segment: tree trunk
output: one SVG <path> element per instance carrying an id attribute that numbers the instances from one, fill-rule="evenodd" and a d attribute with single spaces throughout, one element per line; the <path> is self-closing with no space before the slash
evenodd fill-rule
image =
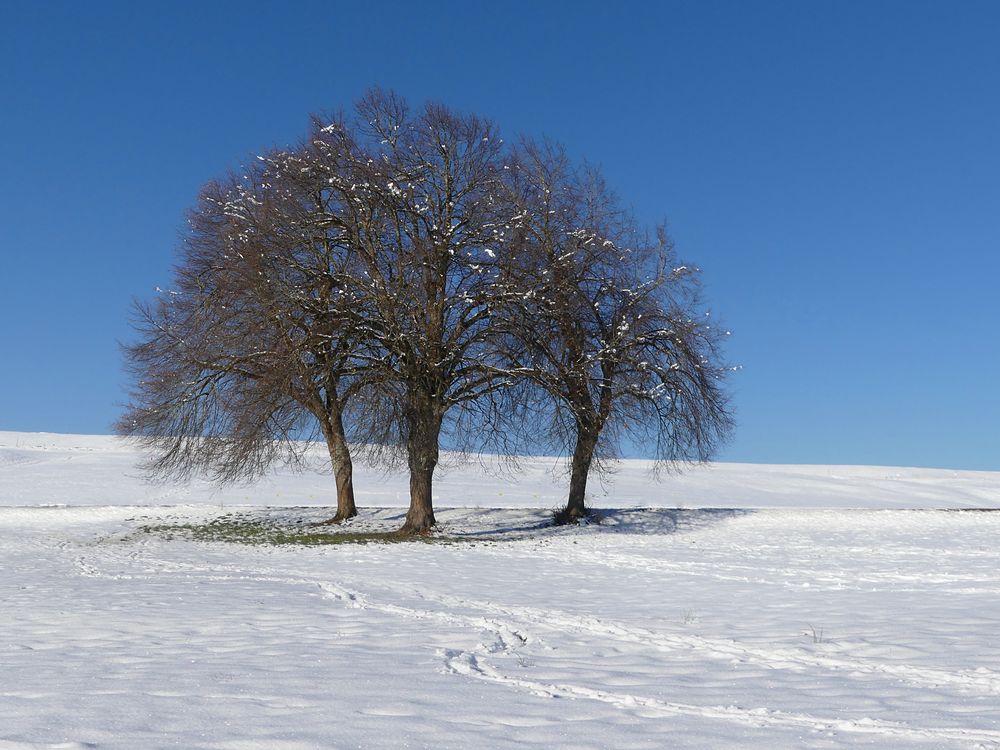
<path id="1" fill-rule="evenodd" d="M 556 515 L 556 522 L 562 524 L 575 523 L 588 515 L 585 503 L 586 487 L 597 439 L 578 427 L 577 437 L 571 466 L 570 487 L 568 501 L 566 507 Z"/>
<path id="2" fill-rule="evenodd" d="M 432 494 L 433 473 L 439 458 L 439 436 L 442 420 L 432 400 L 424 394 L 411 399 L 411 405 L 407 413 L 408 431 L 408 464 L 410 475 L 410 504 L 404 524 L 398 532 L 403 535 L 416 534 L 426 534 L 436 523 L 433 511 Z"/>
<path id="3" fill-rule="evenodd" d="M 403 535 L 422 533 L 427 533 L 436 523 L 433 511 L 432 496 L 432 486 L 433 468 L 417 467 L 410 467 L 410 504 L 404 524 L 399 531 Z"/>
<path id="4" fill-rule="evenodd" d="M 341 413 L 337 412 L 330 416 L 323 427 L 333 470 L 337 491 L 337 514 L 327 523 L 340 523 L 357 515 L 357 509 L 355 503 L 353 485 L 353 465 L 348 444 L 345 437 Z"/>

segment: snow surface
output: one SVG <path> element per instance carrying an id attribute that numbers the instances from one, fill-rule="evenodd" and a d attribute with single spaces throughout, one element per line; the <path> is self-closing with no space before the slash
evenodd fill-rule
<path id="1" fill-rule="evenodd" d="M 300 523 L 326 518 L 330 479 L 320 473 L 295 476 L 281 470 L 260 485 L 213 494 L 206 484 L 146 487 L 133 469 L 138 454 L 111 438 L 0 433 L 0 748 L 209 748 L 223 750 L 333 748 L 1000 748 L 1000 513 L 927 509 L 1000 506 L 1000 474 L 883 468 L 721 465 L 652 483 L 640 462 L 627 462 L 594 505 L 605 509 L 603 523 L 556 530 L 544 524 L 560 497 L 561 478 L 548 475 L 552 460 L 525 461 L 523 476 L 499 479 L 477 468 L 454 468 L 435 486 L 444 543 L 295 546 L 247 546 L 141 532 L 144 524 L 199 522 L 230 512 Z M 352 529 L 392 529 L 401 523 L 405 479 L 358 471 L 359 500 L 365 507 Z"/>
<path id="2" fill-rule="evenodd" d="M 695 467 L 657 481 L 651 475 L 649 461 L 622 460 L 608 483 L 592 477 L 589 502 L 596 507 L 626 508 L 641 507 L 752 508 L 796 507 L 857 508 L 957 508 L 1000 507 L 1000 473 L 887 467 L 729 464 L 721 463 Z M 166 505 L 190 503 L 224 505 L 328 505 L 335 502 L 335 492 L 324 448 L 313 453 L 316 470 L 303 473 L 282 468 L 252 486 L 235 486 L 220 490 L 202 479 L 186 484 L 148 484 L 136 466 L 143 456 L 130 445 L 110 436 L 0 432 L 0 505 Z M 517 471 L 501 474 L 496 464 L 475 462 L 463 464 L 446 454 L 434 480 L 435 506 L 529 508 L 555 508 L 565 501 L 567 482 L 560 462 L 552 458 L 523 458 Z M 408 477 L 403 473 L 390 474 L 359 464 L 354 468 L 358 505 L 381 507 L 405 507 L 408 502 Z"/>

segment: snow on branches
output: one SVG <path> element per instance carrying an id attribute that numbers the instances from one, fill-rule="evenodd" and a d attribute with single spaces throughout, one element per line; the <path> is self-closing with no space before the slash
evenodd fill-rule
<path id="1" fill-rule="evenodd" d="M 284 450 L 292 453 L 313 434 L 327 442 L 338 486 L 338 520 L 354 515 L 350 438 L 372 458 L 408 465 L 412 500 L 403 530 L 420 533 L 433 525 L 432 481 L 443 433 L 454 447 L 510 454 L 552 444 L 573 457 L 569 516 L 582 515 L 586 478 L 594 462 L 613 454 L 621 435 L 643 440 L 661 461 L 705 460 L 730 428 L 716 330 L 701 321 L 696 269 L 677 263 L 665 232 L 644 233 L 593 168 L 574 164 L 558 146 L 523 141 L 508 147 L 491 122 L 432 103 L 413 110 L 397 95 L 375 90 L 360 101 L 351 117 L 315 117 L 303 143 L 259 155 L 240 171 L 206 185 L 190 216 L 173 294 L 138 309 L 139 342 L 125 351 L 137 378 L 133 399 L 118 428 L 154 449 L 151 468 L 164 474 L 205 470 L 224 481 L 258 475 Z"/>

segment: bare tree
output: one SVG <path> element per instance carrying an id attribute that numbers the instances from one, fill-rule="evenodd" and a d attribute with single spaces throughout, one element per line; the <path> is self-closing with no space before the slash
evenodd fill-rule
<path id="1" fill-rule="evenodd" d="M 557 519 L 571 522 L 584 516 L 587 478 L 596 461 L 615 456 L 622 436 L 650 449 L 662 467 L 677 461 L 706 461 L 732 428 L 721 380 L 725 372 L 718 349 L 719 333 L 700 311 L 696 269 L 675 263 L 672 244 L 662 229 L 651 238 L 639 230 L 594 169 L 575 167 L 559 147 L 524 142 L 507 182 L 518 206 L 516 252 L 500 294 L 508 371 L 530 381 L 547 400 L 550 421 L 549 439 L 571 455 L 569 498 Z"/>
<path id="2" fill-rule="evenodd" d="M 331 219 L 343 228 L 360 262 L 360 271 L 349 282 L 354 293 L 365 302 L 368 316 L 362 325 L 378 354 L 368 362 L 369 373 L 395 400 L 381 404 L 381 434 L 382 448 L 397 448 L 410 473 L 410 506 L 401 533 L 423 533 L 435 524 L 431 488 L 443 430 L 450 433 L 458 446 L 502 444 L 503 431 L 496 426 L 502 414 L 493 401 L 510 381 L 495 365 L 497 353 L 489 344 L 493 321 L 491 307 L 510 218 L 502 181 L 504 148 L 492 124 L 476 117 L 458 114 L 438 104 L 428 104 L 413 113 L 399 96 L 374 90 L 359 103 L 353 128 L 340 120 L 317 121 L 312 140 L 316 168 L 339 194 L 342 213 Z M 353 153 L 353 169 L 341 170 L 336 154 Z"/>
<path id="3" fill-rule="evenodd" d="M 594 170 L 574 167 L 559 149 L 525 142 L 516 152 L 504 146 L 491 122 L 431 103 L 412 111 L 400 97 L 374 89 L 358 104 L 353 117 L 314 117 L 310 137 L 299 147 L 262 156 L 240 174 L 207 186 L 193 212 L 174 289 L 152 305 L 138 305 L 139 342 L 125 348 L 137 385 L 118 431 L 144 443 L 155 452 L 147 467 L 154 473 L 183 476 L 199 469 L 222 481 L 256 477 L 278 458 L 301 459 L 308 441 L 323 436 L 339 490 L 336 522 L 356 514 L 348 433 L 372 461 L 406 463 L 410 478 L 410 505 L 401 533 L 424 533 L 435 524 L 432 489 L 443 435 L 460 451 L 491 449 L 510 457 L 536 430 L 539 414 L 549 418 L 548 438 L 573 455 L 566 519 L 584 515 L 587 477 L 594 463 L 614 454 L 623 435 L 653 445 L 660 463 L 706 459 L 730 429 L 715 331 L 700 315 L 695 271 L 673 263 L 672 247 L 663 231 L 651 239 L 639 231 Z"/>
<path id="4" fill-rule="evenodd" d="M 136 303 L 138 342 L 125 347 L 126 362 L 136 378 L 130 404 L 116 426 L 119 433 L 139 440 L 154 453 L 145 466 L 154 475 L 183 477 L 200 470 L 223 482 L 259 477 L 278 457 L 298 461 L 311 440 L 321 435 L 328 449 L 337 487 L 336 522 L 354 516 L 353 464 L 344 429 L 344 415 L 350 398 L 363 386 L 356 360 L 365 345 L 352 321 L 358 316 L 358 301 L 350 298 L 342 279 L 351 267 L 352 254 L 340 229 L 321 219 L 332 198 L 301 166 L 301 159 L 292 152 L 274 152 L 257 160 L 243 175 L 207 185 L 192 211 L 173 290 L 163 292 L 155 304 Z"/>

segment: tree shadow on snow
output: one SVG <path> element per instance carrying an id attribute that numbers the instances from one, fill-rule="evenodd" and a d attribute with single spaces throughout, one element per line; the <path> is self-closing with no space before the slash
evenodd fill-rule
<path id="1" fill-rule="evenodd" d="M 595 510 L 596 522 L 603 528 L 614 532 L 637 534 L 666 534 L 707 528 L 733 519 L 753 514 L 755 511 L 750 509 L 720 508 L 684 509 L 657 508 L 628 508 L 624 509 L 603 509 Z"/>
<path id="2" fill-rule="evenodd" d="M 463 538 L 504 539 L 531 537 L 553 534 L 603 533 L 607 532 L 618 533 L 660 535 L 705 528 L 754 513 L 754 510 L 719 508 L 694 509 L 643 508 L 591 509 L 587 517 L 574 524 L 559 524 L 554 520 L 552 511 L 539 510 L 523 511 L 516 520 L 510 517 L 511 511 L 498 509 L 479 509 L 463 514 L 460 519 L 453 516 L 449 521 L 459 521 L 460 525 L 478 527 L 473 531 L 455 531 L 455 535 Z"/>

